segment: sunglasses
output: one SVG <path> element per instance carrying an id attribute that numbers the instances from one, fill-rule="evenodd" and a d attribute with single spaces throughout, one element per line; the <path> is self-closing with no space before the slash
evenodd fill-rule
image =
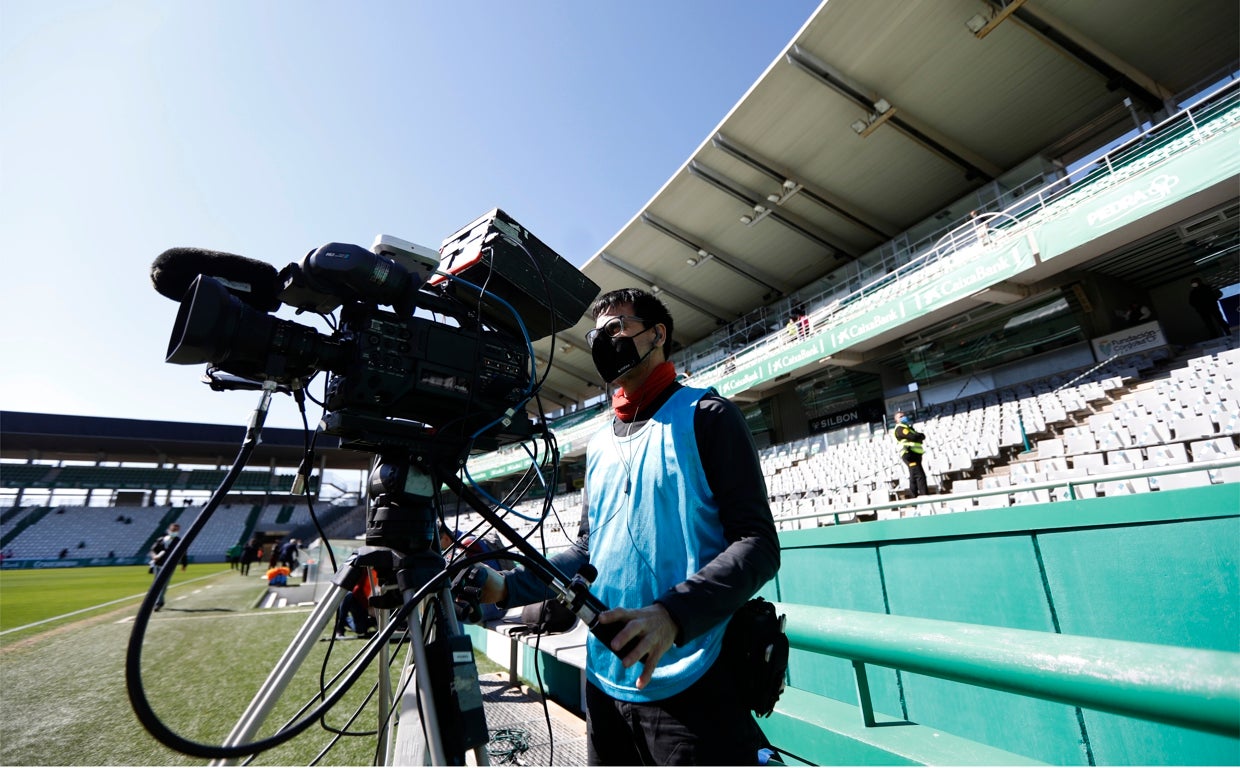
<path id="1" fill-rule="evenodd" d="M 621 337 L 631 326 L 629 321 L 634 321 L 640 325 L 641 329 L 646 329 L 645 320 L 639 317 L 633 316 L 622 315 L 611 318 L 603 325 L 586 333 L 585 338 L 588 346 L 592 346 L 594 342 L 601 334 L 609 338 Z"/>

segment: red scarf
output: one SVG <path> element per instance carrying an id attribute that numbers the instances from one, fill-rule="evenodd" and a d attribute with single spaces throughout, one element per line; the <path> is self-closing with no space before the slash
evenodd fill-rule
<path id="1" fill-rule="evenodd" d="M 673 363 L 669 361 L 665 361 L 654 368 L 650 374 L 637 388 L 635 392 L 629 393 L 622 389 L 618 389 L 613 395 L 612 402 L 613 409 L 620 420 L 626 422 L 632 421 L 636 416 L 640 406 L 653 401 L 655 397 L 676 379 L 676 374 Z"/>

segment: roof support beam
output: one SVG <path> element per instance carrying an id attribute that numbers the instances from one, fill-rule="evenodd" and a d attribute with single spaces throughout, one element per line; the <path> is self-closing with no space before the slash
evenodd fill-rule
<path id="1" fill-rule="evenodd" d="M 1005 3 L 1001 1 L 997 3 L 988 3 L 993 9 L 991 17 L 987 19 L 979 14 L 978 18 L 984 22 L 979 28 L 974 29 L 975 22 L 972 18 L 966 24 L 979 40 L 985 37 L 1027 1 L 1025 0 L 1011 0 Z"/>
<path id="2" fill-rule="evenodd" d="M 866 356 L 864 352 L 848 350 L 840 350 L 826 356 L 819 361 L 821 363 L 830 363 L 843 368 L 851 368 L 866 362 Z"/>
<path id="3" fill-rule="evenodd" d="M 789 179 L 800 186 L 799 196 L 809 199 L 830 212 L 883 239 L 889 239 L 897 235 L 897 231 L 885 225 L 875 224 L 850 211 L 841 203 L 831 200 L 823 193 L 815 192 L 803 181 L 788 173 L 774 169 L 767 161 L 757 158 L 753 152 L 721 133 L 716 133 L 712 140 L 714 146 L 730 156 L 765 175 L 780 184 Z"/>
<path id="4" fill-rule="evenodd" d="M 1021 301 L 1030 295 L 1029 287 L 1006 281 L 1002 281 L 975 293 L 972 297 L 989 303 L 1005 305 Z"/>
<path id="5" fill-rule="evenodd" d="M 756 210 L 760 205 L 763 209 L 763 216 L 773 219 L 825 249 L 829 255 L 844 261 L 854 259 L 856 255 L 831 242 L 824 236 L 791 218 L 789 214 L 779 212 L 765 207 L 768 201 L 740 188 L 736 183 L 724 177 L 716 171 L 712 170 L 693 159 L 688 166 L 689 173 L 695 176 Z"/>
<path id="6" fill-rule="evenodd" d="M 788 61 L 824 85 L 850 100 L 870 114 L 876 117 L 893 111 L 890 104 L 885 104 L 885 109 L 867 94 L 798 45 L 794 45 L 785 56 Z M 977 162 L 964 156 L 969 153 L 961 147 L 948 147 L 944 140 L 937 140 L 933 138 L 907 118 L 893 113 L 883 121 L 936 154 L 965 171 L 966 179 L 986 181 L 992 180 L 999 174 L 996 168 L 984 168 Z"/>
<path id="7" fill-rule="evenodd" d="M 686 247 L 694 253 L 696 259 L 700 256 L 704 259 L 708 257 L 736 274 L 753 282 L 767 289 L 768 293 L 764 299 L 782 296 L 791 289 L 778 287 L 759 276 L 733 263 L 732 259 L 721 254 L 719 250 L 700 243 L 695 242 L 668 224 L 647 212 L 643 212 L 640 219 L 649 226 Z"/>
<path id="8" fill-rule="evenodd" d="M 1068 30 L 1065 25 L 1043 13 L 1036 14 L 1028 8 L 1015 7 L 1012 12 L 1012 17 L 1026 27 L 1072 58 L 1099 74 L 1104 80 L 1108 90 L 1121 90 L 1128 94 L 1153 116 L 1165 113 L 1167 106 L 1165 96 L 1170 99 L 1170 94 L 1158 93 L 1164 90 L 1151 78 L 1135 71 L 1131 75 L 1109 62 L 1108 58 L 1119 59 L 1077 33 Z M 1137 78 L 1145 80 L 1148 85 L 1140 83 Z"/>
<path id="9" fill-rule="evenodd" d="M 686 296 L 686 292 L 679 288 L 669 288 L 666 282 L 614 256 L 604 251 L 598 255 L 601 260 L 626 275 L 650 286 L 653 293 L 660 296 L 665 295 L 713 319 L 717 325 L 724 325 L 728 322 L 727 315 L 735 317 L 735 313 L 731 313 L 714 306 L 699 298 Z"/>

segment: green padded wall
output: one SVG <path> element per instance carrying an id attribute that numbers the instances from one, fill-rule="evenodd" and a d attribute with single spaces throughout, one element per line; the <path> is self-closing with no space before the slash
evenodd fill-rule
<path id="1" fill-rule="evenodd" d="M 1227 485 L 790 531 L 781 534 L 783 564 L 776 585 L 763 593 L 784 602 L 1240 653 L 1240 485 Z M 1239 740 L 871 666 L 868 671 L 874 707 L 882 719 L 915 723 L 994 748 L 1051 764 L 1240 764 Z M 794 650 L 790 663 L 790 684 L 798 689 L 855 706 L 858 698 L 850 662 Z"/>

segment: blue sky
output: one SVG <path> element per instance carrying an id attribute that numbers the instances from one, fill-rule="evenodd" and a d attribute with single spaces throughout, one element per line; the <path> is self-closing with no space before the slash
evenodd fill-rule
<path id="1" fill-rule="evenodd" d="M 0 230 L 6 247 L 1 295 L 4 370 L 0 378 L 0 409 L 229 424 L 244 423 L 256 399 L 249 393 L 213 393 L 197 381 L 203 369 L 162 362 L 177 305 L 153 292 L 148 278 L 151 260 L 170 246 L 194 246 L 238 253 L 281 267 L 330 240 L 368 245 L 381 232 L 437 248 L 444 237 L 493 207 L 502 207 L 570 261 L 580 266 L 628 222 L 704 140 L 809 19 L 819 0 L 558 2 L 336 2 L 3 0 L 0 7 Z M 272 407 L 270 426 L 300 426 L 292 400 L 281 396 Z"/>

